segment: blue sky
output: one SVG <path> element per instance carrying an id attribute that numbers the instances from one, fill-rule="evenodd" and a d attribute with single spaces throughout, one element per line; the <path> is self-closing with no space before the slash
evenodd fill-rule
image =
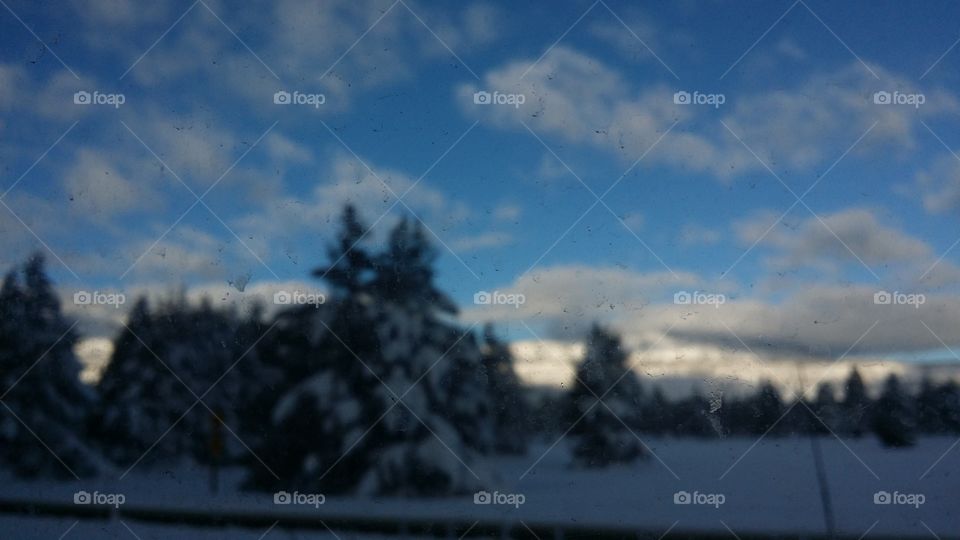
<path id="1" fill-rule="evenodd" d="M 67 299 L 76 290 L 156 291 L 180 283 L 223 302 L 244 301 L 284 286 L 322 287 L 306 277 L 320 263 L 343 202 L 354 202 L 379 236 L 402 214 L 423 220 L 438 248 L 439 283 L 463 306 L 465 321 L 496 319 L 512 338 L 575 339 L 593 319 L 615 325 L 638 347 L 669 331 L 689 342 L 738 348 L 942 358 L 960 341 L 958 213 L 960 202 L 958 59 L 955 3 L 705 2 L 568 2 L 518 6 L 508 2 L 431 3 L 411 1 L 312 2 L 287 0 L 238 9 L 214 0 L 137 7 L 127 0 L 57 4 L 8 1 L 0 13 L 0 151 L 4 196 L 0 214 L 3 266 L 8 267 L 39 248 Z M 475 306 L 472 295 L 484 289 L 525 295 L 523 306 Z M 723 294 L 722 306 L 676 305 L 678 290 Z M 925 295 L 923 305 L 876 305 L 873 294 L 883 291 Z M 277 90 L 325 96 L 320 106 L 274 104 Z M 77 91 L 123 95 L 122 106 L 74 104 Z M 522 106 L 473 103 L 478 90 L 523 96 Z M 723 96 L 719 107 L 673 102 L 679 91 Z M 122 312 L 72 306 L 78 316 L 115 322 Z M 875 103 L 875 92 L 887 92 L 922 105 Z M 250 277 L 244 292 L 230 285 Z"/>

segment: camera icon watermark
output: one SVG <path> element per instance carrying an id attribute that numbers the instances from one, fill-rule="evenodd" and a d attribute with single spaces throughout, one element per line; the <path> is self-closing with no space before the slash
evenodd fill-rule
<path id="1" fill-rule="evenodd" d="M 113 506 L 117 508 L 125 503 L 126 498 L 124 494 L 118 493 L 102 493 L 95 491 L 92 493 L 82 490 L 74 493 L 73 498 L 74 505 L 90 505 Z"/>
<path id="2" fill-rule="evenodd" d="M 679 291 L 674 294 L 673 302 L 677 305 L 711 305 L 716 308 L 725 303 L 726 299 L 725 295 L 718 293 L 708 293 L 700 291 L 695 291 L 691 292 L 685 291 Z"/>
<path id="3" fill-rule="evenodd" d="M 525 103 L 526 99 L 525 94 L 519 93 L 501 93 L 497 91 L 492 92 L 486 91 L 478 91 L 473 94 L 473 103 L 479 105 L 509 105 L 518 108 Z"/>
<path id="4" fill-rule="evenodd" d="M 73 303 L 76 305 L 99 305 L 112 306 L 117 309 L 126 302 L 126 298 L 124 294 L 120 293 L 109 293 L 98 291 L 88 291 L 82 290 L 73 293 Z"/>
<path id="5" fill-rule="evenodd" d="M 274 505 L 298 505 L 313 506 L 317 508 L 325 503 L 325 495 L 318 493 L 302 493 L 295 491 L 292 493 L 284 491 L 278 491 L 273 494 Z"/>
<path id="6" fill-rule="evenodd" d="M 483 490 L 476 492 L 473 496 L 474 504 L 479 505 L 508 505 L 517 508 L 525 503 L 525 495 L 520 493 L 502 493 L 496 490 L 492 493 Z"/>
<path id="7" fill-rule="evenodd" d="M 673 103 L 679 105 L 703 105 L 712 106 L 717 109 L 726 102 L 726 98 L 725 94 L 719 93 L 702 93 L 698 91 L 691 92 L 683 90 L 673 93 Z"/>
<path id="8" fill-rule="evenodd" d="M 118 108 L 126 102 L 125 94 L 119 93 L 103 93 L 96 91 L 91 92 L 82 90 L 74 93 L 73 98 L 73 103 L 77 105 L 106 105 Z"/>
<path id="9" fill-rule="evenodd" d="M 673 502 L 677 505 L 700 505 L 711 506 L 718 508 L 725 503 L 726 499 L 725 495 L 721 493 L 702 493 L 698 491 L 690 492 L 681 490 L 673 493 Z"/>
<path id="10" fill-rule="evenodd" d="M 874 505 L 899 505 L 912 506 L 917 509 L 926 502 L 926 498 L 924 494 L 916 493 L 900 493 L 899 491 L 889 492 L 880 490 L 874 493 L 873 498 Z"/>
<path id="11" fill-rule="evenodd" d="M 295 91 L 291 92 L 283 90 L 279 90 L 273 94 L 273 103 L 277 105 L 305 105 L 317 108 L 326 103 L 326 99 L 325 94 L 319 93 L 303 93 L 299 91 Z"/>
<path id="12" fill-rule="evenodd" d="M 509 294 L 496 291 L 491 292 L 485 291 L 478 291 L 473 298 L 475 305 L 511 305 L 518 309 L 520 305 L 524 304 L 526 300 L 525 295 L 518 293 L 513 293 Z"/>
<path id="13" fill-rule="evenodd" d="M 885 91 L 878 91 L 873 94 L 873 103 L 879 105 L 903 105 L 912 106 L 917 109 L 926 102 L 925 94 L 919 93 L 902 93 L 898 91 L 891 92 Z"/>
<path id="14" fill-rule="evenodd" d="M 273 294 L 273 303 L 276 305 L 312 305 L 316 308 L 325 303 L 326 299 L 324 293 L 312 292 L 306 292 L 298 290 L 291 291 L 281 290 Z"/>
<path id="15" fill-rule="evenodd" d="M 882 290 L 874 293 L 874 304 L 879 305 L 903 305 L 912 306 L 917 309 L 926 302 L 926 298 L 924 294 L 920 293 L 905 293 L 897 291 L 891 292 Z"/>

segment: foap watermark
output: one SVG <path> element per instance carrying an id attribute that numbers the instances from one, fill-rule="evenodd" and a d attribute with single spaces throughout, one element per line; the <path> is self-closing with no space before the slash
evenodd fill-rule
<path id="1" fill-rule="evenodd" d="M 885 291 L 879 291 L 874 294 L 874 304 L 879 305 L 904 305 L 913 306 L 916 310 L 925 303 L 926 299 L 925 295 L 921 293 L 907 293 L 896 291 L 891 292 Z"/>
<path id="2" fill-rule="evenodd" d="M 489 292 L 487 291 L 480 291 L 474 294 L 474 305 L 512 305 L 516 308 L 525 303 L 525 295 L 518 293 L 502 293 L 498 291 Z"/>
<path id="3" fill-rule="evenodd" d="M 679 105 L 703 105 L 712 106 L 717 109 L 726 102 L 725 94 L 719 93 L 702 93 L 698 91 L 690 92 L 682 90 L 673 93 L 673 103 Z"/>
<path id="4" fill-rule="evenodd" d="M 92 505 L 113 506 L 117 508 L 125 503 L 126 498 L 124 494 L 120 493 L 103 493 L 96 491 L 92 493 L 83 490 L 74 492 L 73 499 L 74 504 L 81 505 Z"/>
<path id="5" fill-rule="evenodd" d="M 911 106 L 918 108 L 926 102 L 925 94 L 919 93 L 904 93 L 897 91 L 892 92 L 884 91 L 878 91 L 873 94 L 873 103 L 877 105 L 904 105 Z"/>
<path id="6" fill-rule="evenodd" d="M 713 506 L 717 508 L 725 503 L 726 498 L 724 494 L 720 493 L 702 493 L 698 491 L 688 492 L 683 490 L 673 493 L 673 500 L 675 505 L 698 505 Z"/>
<path id="7" fill-rule="evenodd" d="M 282 290 L 277 292 L 273 295 L 273 302 L 277 305 L 312 305 L 316 308 L 325 303 L 325 294 L 316 292 L 306 292 L 297 290 L 291 291 Z"/>
<path id="8" fill-rule="evenodd" d="M 925 503 L 926 499 L 925 495 L 920 493 L 902 493 L 898 491 L 891 492 L 883 491 L 874 492 L 873 499 L 874 505 L 899 505 L 912 506 L 917 509 Z"/>
<path id="9" fill-rule="evenodd" d="M 118 108 L 126 102 L 125 94 L 120 93 L 103 93 L 96 91 L 91 92 L 82 90 L 74 93 L 73 98 L 74 105 L 106 105 Z"/>
<path id="10" fill-rule="evenodd" d="M 284 491 L 279 491 L 274 493 L 273 499 L 275 504 L 280 505 L 298 505 L 313 506 L 317 508 L 325 503 L 325 495 L 318 493 L 302 493 L 295 491 L 292 493 Z"/>
<path id="11" fill-rule="evenodd" d="M 674 304 L 681 305 L 711 305 L 716 308 L 725 303 L 726 299 L 725 295 L 718 293 L 708 293 L 700 291 L 679 291 L 674 294 Z"/>
<path id="12" fill-rule="evenodd" d="M 509 105 L 518 108 L 525 103 L 526 99 L 525 95 L 521 93 L 502 93 L 497 91 L 491 92 L 481 90 L 473 93 L 473 103 L 479 105 Z"/>
<path id="13" fill-rule="evenodd" d="M 126 302 L 126 296 L 122 293 L 112 293 L 97 291 L 88 291 L 82 290 L 74 293 L 73 298 L 74 305 L 101 305 L 112 306 L 117 309 Z"/>
<path id="14" fill-rule="evenodd" d="M 525 503 L 525 495 L 518 493 L 502 493 L 496 490 L 492 493 L 482 490 L 474 493 L 474 504 L 481 505 L 510 505 L 517 508 Z"/>
<path id="15" fill-rule="evenodd" d="M 277 105 L 303 105 L 312 106 L 318 108 L 326 103 L 326 98 L 324 94 L 320 93 L 305 93 L 298 91 L 288 92 L 290 91 L 281 90 L 274 93 L 273 98 L 273 103 Z"/>

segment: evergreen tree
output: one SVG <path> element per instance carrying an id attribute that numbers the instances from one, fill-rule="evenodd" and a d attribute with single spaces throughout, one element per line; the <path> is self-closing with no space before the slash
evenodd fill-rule
<path id="1" fill-rule="evenodd" d="M 673 414 L 676 423 L 674 431 L 677 435 L 704 437 L 716 436 L 722 434 L 722 430 L 716 418 L 710 411 L 710 402 L 703 396 L 698 388 L 694 388 L 690 397 L 676 402 Z M 738 425 L 747 425 L 743 423 Z"/>
<path id="2" fill-rule="evenodd" d="M 768 381 L 764 381 L 750 402 L 751 420 L 749 429 L 751 433 L 759 435 L 781 428 L 784 406 L 778 390 Z M 789 431 L 786 425 L 778 431 L 784 432 Z"/>
<path id="3" fill-rule="evenodd" d="M 960 433 L 960 387 L 955 381 L 951 380 L 944 383 L 938 388 L 938 409 L 940 413 L 941 422 L 948 433 Z"/>
<path id="4" fill-rule="evenodd" d="M 514 359 L 508 347 L 496 338 L 491 325 L 487 325 L 484 332 L 483 364 L 488 377 L 490 397 L 492 404 L 495 427 L 494 448 L 497 452 L 511 454 L 521 454 L 525 452 L 528 427 L 527 422 L 529 408 L 524 397 L 521 383 L 514 369 Z"/>
<path id="5" fill-rule="evenodd" d="M 823 382 L 818 385 L 813 409 L 817 417 L 811 427 L 813 433 L 823 435 L 838 429 L 838 425 L 840 412 L 840 406 L 837 402 L 833 387 L 829 383 Z"/>
<path id="6" fill-rule="evenodd" d="M 940 434 L 944 433 L 947 429 L 944 415 L 942 399 L 943 394 L 937 386 L 926 375 L 922 378 L 920 389 L 917 395 L 916 401 L 917 425 L 918 430 L 923 433 Z"/>
<path id="7" fill-rule="evenodd" d="M 78 379 L 81 367 L 73 352 L 77 336 L 61 312 L 59 301 L 44 271 L 43 259 L 38 255 L 30 259 L 24 267 L 22 286 L 15 272 L 7 274 L 0 292 L 0 399 L 0 456 L 17 475 L 28 477 L 63 477 L 92 475 L 103 466 L 84 441 L 84 432 L 95 395 Z"/>
<path id="8" fill-rule="evenodd" d="M 332 265 L 315 271 L 332 286 L 327 318 L 318 329 L 303 328 L 317 339 L 305 340 L 306 354 L 316 357 L 317 370 L 282 396 L 271 415 L 271 437 L 263 454 L 280 478 L 279 482 L 255 468 L 249 482 L 259 488 L 320 490 L 328 493 L 347 492 L 410 494 L 436 494 L 471 491 L 477 487 L 471 473 L 459 460 L 471 461 L 474 451 L 492 447 L 493 423 L 481 355 L 474 338 L 452 324 L 456 306 L 434 286 L 432 264 L 435 256 L 421 228 L 402 219 L 392 231 L 385 251 L 371 255 L 361 242 L 366 232 L 353 210 L 345 210 L 343 231 L 328 252 Z"/>
<path id="9" fill-rule="evenodd" d="M 577 369 L 576 379 L 569 393 L 567 409 L 570 422 L 577 422 L 570 433 L 577 439 L 573 451 L 575 464 L 592 467 L 601 467 L 614 463 L 630 461 L 645 454 L 632 430 L 640 427 L 639 415 L 642 405 L 642 391 L 639 379 L 628 364 L 628 357 L 622 346 L 618 337 L 595 324 L 590 331 L 587 341 L 587 353 Z"/>
<path id="10" fill-rule="evenodd" d="M 127 323 L 115 340 L 114 351 L 97 387 L 100 395 L 99 434 L 108 456 L 118 464 L 129 465 L 148 453 L 146 462 L 162 462 L 188 457 L 203 461 L 215 456 L 217 446 L 222 443 L 228 460 L 238 459 L 243 446 L 228 432 L 241 430 L 240 413 L 248 396 L 254 394 L 264 378 L 255 353 L 248 350 L 255 340 L 249 327 L 232 311 L 214 309 L 206 298 L 196 307 L 190 306 L 181 293 L 152 311 L 146 299 L 139 299 L 134 305 Z"/>
<path id="11" fill-rule="evenodd" d="M 642 410 L 640 425 L 640 429 L 646 432 L 660 434 L 672 431 L 674 427 L 673 405 L 667 399 L 659 386 L 655 386 L 651 393 L 651 397 L 645 401 Z"/>
<path id="12" fill-rule="evenodd" d="M 867 394 L 865 384 L 857 369 L 853 367 L 844 386 L 845 392 L 843 401 L 841 405 L 841 416 L 840 425 L 843 433 L 857 437 L 862 436 L 869 428 L 871 401 Z"/>
<path id="13" fill-rule="evenodd" d="M 898 377 L 891 373 L 885 382 L 884 389 L 876 404 L 873 421 L 873 429 L 885 446 L 897 447 L 912 446 L 915 441 L 915 428 L 912 409 L 902 389 Z"/>

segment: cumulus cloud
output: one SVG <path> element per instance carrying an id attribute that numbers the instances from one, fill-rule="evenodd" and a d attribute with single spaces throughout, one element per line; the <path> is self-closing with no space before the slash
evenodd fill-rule
<path id="1" fill-rule="evenodd" d="M 873 100 L 874 91 L 915 91 L 907 79 L 875 66 L 883 81 L 878 81 L 857 62 L 829 73 L 813 73 L 800 86 L 759 93 L 729 95 L 723 108 L 675 105 L 671 96 L 677 89 L 659 83 L 635 84 L 619 70 L 594 57 L 565 46 L 557 46 L 535 65 L 533 59 L 516 60 L 488 72 L 480 84 L 466 83 L 455 94 L 466 114 L 503 128 L 524 130 L 523 123 L 538 133 L 609 150 L 630 164 L 658 141 L 646 160 L 691 172 L 707 172 L 721 178 L 764 169 L 757 157 L 775 170 L 813 167 L 831 163 L 873 126 L 852 152 L 860 155 L 894 151 L 904 157 L 916 144 L 922 118 L 935 118 L 960 111 L 957 99 L 941 88 L 925 92 L 926 103 L 920 108 L 897 105 L 876 105 Z M 524 94 L 526 102 L 518 107 L 506 106 L 480 107 L 473 104 L 472 95 L 479 90 Z M 676 121 L 678 127 L 666 133 Z"/>
<path id="2" fill-rule="evenodd" d="M 910 263 L 919 260 L 926 260 L 932 263 L 932 249 L 925 241 L 882 223 L 872 210 L 861 208 L 851 208 L 818 217 L 812 215 L 798 222 L 783 221 L 775 223 L 779 215 L 774 212 L 763 212 L 733 224 L 737 238 L 745 246 L 757 245 L 775 250 L 776 254 L 770 261 L 776 269 L 783 270 L 814 266 L 821 269 L 836 269 L 836 265 L 857 264 L 861 261 L 870 266 Z"/>

